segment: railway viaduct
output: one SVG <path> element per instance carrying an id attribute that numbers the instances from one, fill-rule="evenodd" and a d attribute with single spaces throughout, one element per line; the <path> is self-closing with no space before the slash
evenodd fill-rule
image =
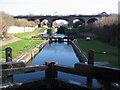
<path id="1" fill-rule="evenodd" d="M 29 21 L 34 21 L 39 20 L 39 22 L 41 22 L 46 19 L 47 21 L 48 19 L 48 26 L 51 27 L 52 26 L 52 22 L 54 22 L 56 20 L 63 19 L 61 20 L 66 20 L 68 22 L 68 26 L 71 27 L 73 26 L 73 22 L 75 19 L 79 19 L 82 23 L 83 24 L 87 25 L 88 24 L 95 22 L 97 20 L 99 20 L 103 17 L 105 17 L 109 15 L 102 13 L 104 14 L 94 15 L 76 15 L 62 16 L 14 16 L 14 18 L 19 19 L 27 19 Z"/>

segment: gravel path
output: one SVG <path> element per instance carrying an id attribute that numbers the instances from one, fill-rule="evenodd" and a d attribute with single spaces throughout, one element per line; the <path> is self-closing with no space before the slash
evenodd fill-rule
<path id="1" fill-rule="evenodd" d="M 0 46 L 7 45 L 7 44 L 15 42 L 21 40 L 21 39 L 14 36 L 12 36 L 12 39 L 7 39 L 3 41 L 4 40 L 0 40 Z"/>

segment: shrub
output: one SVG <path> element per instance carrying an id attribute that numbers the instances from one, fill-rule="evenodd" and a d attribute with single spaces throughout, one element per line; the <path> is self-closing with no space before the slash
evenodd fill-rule
<path id="1" fill-rule="evenodd" d="M 24 27 L 34 27 L 35 25 L 36 24 L 32 21 L 28 21 L 25 19 L 16 19 L 16 23 L 14 24 L 15 26 Z"/>

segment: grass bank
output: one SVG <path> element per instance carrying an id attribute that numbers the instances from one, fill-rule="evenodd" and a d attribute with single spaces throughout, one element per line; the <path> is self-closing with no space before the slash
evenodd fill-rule
<path id="1" fill-rule="evenodd" d="M 44 41 L 45 40 L 43 40 L 40 38 L 29 38 L 29 36 L 33 36 L 38 35 L 43 32 L 45 32 L 43 31 L 47 29 L 48 28 L 43 28 L 38 32 L 32 32 L 22 33 L 14 34 L 14 36 L 15 36 L 22 39 L 22 40 L 8 44 L 1 47 L 0 48 L 0 49 L 4 50 L 5 48 L 10 47 L 12 48 L 12 55 L 13 59 L 15 59 L 23 53 L 24 53 L 35 47 L 37 45 Z M 0 57 L 1 59 L 5 59 L 5 51 L 0 51 Z M 1 60 L 0 64 L 2 62 Z"/>
<path id="2" fill-rule="evenodd" d="M 77 42 L 77 44 L 85 53 L 87 56 L 87 52 L 90 50 L 94 50 L 95 52 L 95 57 L 94 55 L 95 61 L 103 62 L 104 61 L 109 62 L 109 65 L 107 66 L 112 67 L 119 67 L 120 65 L 120 61 L 118 60 L 119 58 L 118 59 L 119 53 L 118 52 L 120 49 L 120 48 L 114 47 L 105 43 L 95 40 L 88 40 L 82 39 L 78 39 Z"/>
<path id="3" fill-rule="evenodd" d="M 42 42 L 44 41 L 42 40 L 22 40 L 12 43 L 2 46 L 2 49 L 4 49 L 8 47 L 11 47 L 12 49 L 12 55 L 13 59 L 17 58 L 19 56 L 23 53 L 28 51 L 36 46 L 36 45 L 41 43 Z M 5 51 L 1 51 L 3 52 L 0 52 L 1 55 L 2 53 L 2 57 L 4 60 L 5 56 Z"/>
<path id="4" fill-rule="evenodd" d="M 42 33 L 47 29 L 53 29 L 48 27 L 44 27 L 42 28 L 37 32 L 32 31 L 34 32 L 21 33 L 15 34 L 15 36 L 22 39 L 27 39 L 25 40 L 29 39 L 29 36 L 36 36 Z M 39 38 L 34 38 L 31 40 L 37 40 L 35 39 L 39 40 Z M 38 27 L 37 29 L 39 29 Z"/>

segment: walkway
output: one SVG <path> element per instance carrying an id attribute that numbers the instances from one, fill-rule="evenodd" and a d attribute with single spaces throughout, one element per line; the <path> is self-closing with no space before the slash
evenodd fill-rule
<path id="1" fill-rule="evenodd" d="M 13 34 L 12 39 L 6 39 L 3 41 L 4 40 L 0 40 L 0 46 L 7 45 L 7 44 L 15 42 L 20 40 L 22 39 L 15 37 Z"/>

